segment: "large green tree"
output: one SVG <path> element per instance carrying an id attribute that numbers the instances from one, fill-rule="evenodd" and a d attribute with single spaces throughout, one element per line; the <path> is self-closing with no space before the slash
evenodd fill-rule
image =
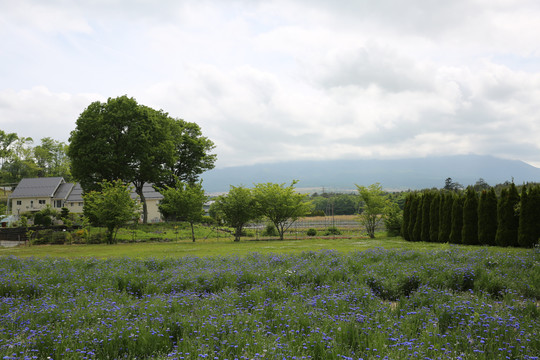
<path id="1" fill-rule="evenodd" d="M 240 239 L 244 226 L 255 218 L 256 214 L 255 207 L 255 200 L 251 190 L 242 186 L 237 187 L 231 186 L 228 194 L 219 196 L 212 205 L 211 212 L 217 215 L 220 219 L 224 220 L 227 225 L 235 229 L 235 241 L 240 241 Z"/>
<path id="2" fill-rule="evenodd" d="M 262 183 L 256 184 L 253 190 L 257 214 L 266 218 L 275 226 L 278 232 L 280 239 L 283 240 L 285 231 L 300 217 L 307 215 L 310 211 L 311 207 L 310 203 L 305 201 L 306 196 L 297 192 L 294 187 L 297 181 L 293 181 L 288 187 L 284 184 L 268 183 Z"/>
<path id="3" fill-rule="evenodd" d="M 143 205 L 143 222 L 147 222 L 147 211 L 146 200 L 143 193 L 144 183 L 165 184 L 174 187 L 173 176 L 193 182 L 198 174 L 204 170 L 212 167 L 215 157 L 207 153 L 214 147 L 211 141 L 199 135 L 192 139 L 189 134 L 196 133 L 197 125 L 169 117 L 167 113 L 138 104 L 135 99 L 124 96 L 116 98 L 110 98 L 104 103 L 98 101 L 91 104 L 82 112 L 77 121 L 75 130 L 71 133 L 68 154 L 71 159 L 73 177 L 79 181 L 85 191 L 92 190 L 102 179 L 111 180 L 120 179 L 127 183 L 132 183 Z M 192 151 L 193 160 L 186 160 L 185 149 L 193 149 L 194 144 L 186 145 L 187 140 L 197 143 L 199 141 L 204 142 L 200 151 Z"/>
<path id="4" fill-rule="evenodd" d="M 203 206 L 207 199 L 201 182 L 197 183 L 185 183 L 178 180 L 174 187 L 169 186 L 165 186 L 160 190 L 163 197 L 159 204 L 159 210 L 166 219 L 190 222 L 192 235 L 192 241 L 195 243 L 194 224 L 201 221 L 204 213 Z"/>
<path id="5" fill-rule="evenodd" d="M 199 175 L 206 171 L 214 168 L 214 164 L 216 160 L 216 155 L 210 152 L 215 148 L 214 142 L 203 136 L 200 127 L 195 123 L 187 122 L 181 119 L 175 119 L 172 123 L 172 138 L 175 154 L 174 160 L 169 169 L 170 171 L 168 175 L 162 184 L 172 186 L 176 183 L 176 179 L 189 183 L 194 183 L 198 181 Z"/>
<path id="6" fill-rule="evenodd" d="M 87 192 L 83 195 L 84 203 L 84 214 L 94 226 L 103 226 L 107 228 L 107 242 L 110 244 L 116 242 L 116 236 L 118 229 L 129 221 L 136 219 L 139 215 L 139 206 L 136 200 L 132 199 L 130 187 L 120 180 L 111 182 L 107 181 L 103 181 L 98 184 L 100 189 Z"/>
<path id="7" fill-rule="evenodd" d="M 357 190 L 361 200 L 362 207 L 362 211 L 359 215 L 359 221 L 365 228 L 367 233 L 370 238 L 375 238 L 375 232 L 379 223 L 383 220 L 390 207 L 390 202 L 382 188 L 381 184 L 377 183 L 368 186 L 368 187 L 357 185 Z"/>

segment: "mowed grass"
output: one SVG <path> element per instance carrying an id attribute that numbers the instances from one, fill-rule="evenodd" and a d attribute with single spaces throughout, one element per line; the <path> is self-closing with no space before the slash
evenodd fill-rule
<path id="1" fill-rule="evenodd" d="M 183 240 L 176 242 L 121 243 L 112 245 L 99 244 L 21 246 L 13 248 L 0 248 L 0 256 L 35 257 L 88 258 L 119 258 L 123 257 L 138 258 L 158 258 L 192 256 L 204 257 L 215 256 L 244 256 L 251 253 L 270 254 L 296 254 L 307 251 L 333 250 L 346 253 L 351 251 L 366 250 L 374 248 L 423 251 L 448 248 L 455 245 L 420 242 L 406 242 L 400 237 L 388 238 L 381 234 L 375 239 L 367 239 L 359 237 L 346 238 L 340 237 L 329 237 L 290 239 L 281 240 L 277 239 L 267 239 L 261 240 L 251 239 L 235 242 L 230 239 L 199 239 L 194 242 L 190 240 Z M 515 253 L 524 253 L 524 249 L 509 248 L 503 250 Z M 483 247 L 468 246 L 463 249 L 475 250 Z M 492 251 L 502 248 L 488 248 Z"/>

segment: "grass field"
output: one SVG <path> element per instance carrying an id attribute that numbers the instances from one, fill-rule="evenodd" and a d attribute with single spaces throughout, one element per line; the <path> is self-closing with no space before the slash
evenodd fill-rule
<path id="1" fill-rule="evenodd" d="M 398 238 L 377 239 L 345 238 L 300 239 L 233 242 L 229 239 L 106 245 L 36 246 L 0 250 L 0 357 L 6 359 L 378 359 L 540 359 L 540 252 L 536 249 L 507 249 L 492 247 L 468 247 L 428 243 L 408 243 Z"/>

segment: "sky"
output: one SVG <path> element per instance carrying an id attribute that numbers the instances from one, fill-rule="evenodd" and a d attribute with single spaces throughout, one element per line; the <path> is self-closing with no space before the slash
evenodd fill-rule
<path id="1" fill-rule="evenodd" d="M 521 160 L 540 168 L 540 2 L 536 0 L 377 0 L 72 0 L 0 0 L 0 129 L 34 139 L 36 146 L 44 136 L 67 143 L 80 113 L 93 102 L 123 95 L 133 97 L 141 104 L 166 111 L 170 116 L 197 123 L 216 146 L 217 168 L 294 160 L 343 159 L 394 159 L 458 154 L 478 154 Z"/>

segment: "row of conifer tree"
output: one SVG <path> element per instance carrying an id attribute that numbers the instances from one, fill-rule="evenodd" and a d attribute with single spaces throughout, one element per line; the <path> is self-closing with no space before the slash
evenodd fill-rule
<path id="1" fill-rule="evenodd" d="M 403 216 L 402 235 L 407 241 L 446 242 L 457 244 L 532 247 L 538 244 L 540 236 L 540 186 L 523 186 L 520 195 L 516 186 L 512 182 L 508 188 L 503 188 L 498 197 L 493 187 L 478 194 L 473 187 L 468 187 L 466 191 L 457 193 L 444 190 L 432 190 L 421 192 L 413 192 L 408 195 L 405 202 Z"/>

